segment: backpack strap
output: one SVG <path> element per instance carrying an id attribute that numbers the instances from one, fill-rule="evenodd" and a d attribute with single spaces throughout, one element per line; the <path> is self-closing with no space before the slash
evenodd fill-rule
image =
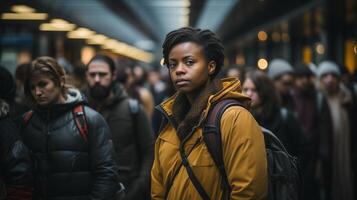
<path id="1" fill-rule="evenodd" d="M 34 110 L 31 110 L 27 112 L 23 115 L 23 125 L 26 126 L 32 117 L 34 112 L 32 111 Z"/>
<path id="2" fill-rule="evenodd" d="M 84 106 L 81 104 L 80 104 L 76 106 L 72 109 L 72 111 L 76 125 L 79 131 L 81 136 L 87 144 L 88 142 L 88 129 L 87 122 L 84 111 Z"/>
<path id="3" fill-rule="evenodd" d="M 226 109 L 231 106 L 244 106 L 236 100 L 232 99 L 226 99 L 217 103 L 213 107 L 209 112 L 203 127 L 203 139 L 212 158 L 220 173 L 222 177 L 221 187 L 223 191 L 223 198 L 229 199 L 230 194 L 231 192 L 231 188 L 228 179 L 224 164 L 222 147 L 222 143 L 220 127 L 221 118 Z"/>

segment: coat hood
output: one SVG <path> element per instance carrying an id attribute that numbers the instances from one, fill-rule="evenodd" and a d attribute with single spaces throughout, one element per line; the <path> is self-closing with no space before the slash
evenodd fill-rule
<path id="1" fill-rule="evenodd" d="M 39 114 L 40 117 L 44 119 L 51 119 L 56 118 L 61 115 L 69 111 L 74 107 L 80 104 L 86 104 L 85 98 L 84 97 L 80 92 L 78 89 L 73 88 L 69 88 L 67 94 L 66 100 L 65 103 L 61 104 L 55 104 L 49 107 L 44 108 L 38 107 L 34 108 L 34 111 Z"/>

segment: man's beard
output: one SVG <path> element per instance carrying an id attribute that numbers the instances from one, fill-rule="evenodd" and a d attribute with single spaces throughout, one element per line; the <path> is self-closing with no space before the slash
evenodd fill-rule
<path id="1" fill-rule="evenodd" d="M 90 95 L 94 100 L 99 101 L 106 99 L 110 94 L 112 87 L 112 85 L 106 86 L 104 86 L 98 85 L 97 84 L 89 88 Z"/>

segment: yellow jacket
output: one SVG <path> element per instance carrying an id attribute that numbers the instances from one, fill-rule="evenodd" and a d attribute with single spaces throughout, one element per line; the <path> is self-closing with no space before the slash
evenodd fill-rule
<path id="1" fill-rule="evenodd" d="M 232 189 L 231 195 L 231 199 L 251 199 L 258 200 L 267 198 L 267 164 L 265 147 L 263 134 L 261 132 L 260 127 L 250 113 L 242 107 L 238 106 L 232 106 L 227 109 L 222 116 L 221 125 L 223 156 L 228 179 Z M 241 94 L 240 84 L 238 80 L 230 78 L 222 80 L 223 88 L 216 94 L 209 96 L 207 106 L 204 110 L 192 136 L 185 144 L 184 147 L 189 162 L 195 175 L 212 200 L 220 200 L 222 195 L 221 184 L 221 176 L 212 159 L 202 138 L 202 129 L 200 125 L 207 115 L 207 112 L 213 103 L 226 98 L 234 98 L 244 102 L 249 101 L 249 98 Z M 155 158 L 151 173 L 152 181 L 151 195 L 153 200 L 164 199 L 166 190 L 171 179 L 176 169 L 180 166 L 181 160 L 179 152 L 180 141 L 172 124 L 168 123 L 162 130 L 159 135 L 155 145 Z M 168 192 L 167 199 L 172 200 L 193 200 L 201 198 L 191 182 L 184 166 L 181 166 Z M 172 106 L 175 99 L 175 95 L 159 105 L 169 118 L 172 114 Z"/>

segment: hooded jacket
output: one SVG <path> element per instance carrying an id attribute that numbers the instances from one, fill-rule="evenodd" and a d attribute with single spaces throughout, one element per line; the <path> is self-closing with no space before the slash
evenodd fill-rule
<path id="1" fill-rule="evenodd" d="M 152 197 L 154 200 L 167 198 L 171 200 L 194 199 L 202 199 L 194 187 L 186 171 L 185 167 L 181 166 L 181 159 L 179 151 L 180 145 L 183 145 L 184 151 L 188 158 L 188 161 L 195 175 L 211 199 L 222 199 L 221 183 L 222 179 L 218 170 L 203 140 L 202 131 L 202 124 L 206 117 L 212 105 L 224 99 L 231 98 L 236 99 L 243 104 L 249 104 L 249 98 L 241 94 L 240 82 L 236 79 L 232 78 L 228 78 L 214 83 L 212 91 L 204 91 L 192 105 L 188 105 L 187 99 L 178 93 L 173 96 L 161 104 L 159 108 L 169 122 L 162 130 L 159 135 L 155 145 L 155 157 L 152 169 Z M 230 199 L 265 199 L 267 196 L 267 164 L 264 140 L 260 127 L 249 112 L 244 108 L 240 106 L 232 106 L 225 111 L 221 119 L 221 133 L 223 153 L 223 158 L 228 179 L 231 189 Z M 189 138 L 184 144 L 181 142 L 183 138 Z"/>
<path id="2" fill-rule="evenodd" d="M 112 144 L 110 138 L 110 131 L 103 117 L 95 111 L 84 105 L 84 110 L 88 128 L 88 141 L 86 142 L 81 136 L 73 116 L 72 109 L 79 104 L 84 104 L 84 100 L 78 90 L 70 89 L 64 104 L 56 104 L 46 109 L 35 108 L 34 113 L 22 133 L 24 142 L 32 152 L 33 157 L 35 164 L 35 184 L 34 199 L 69 200 L 75 199 L 79 200 L 100 199 L 112 199 L 119 189 L 117 172 L 117 168 L 112 153 Z"/>
<path id="3" fill-rule="evenodd" d="M 19 132 L 14 122 L 10 119 L 9 114 L 9 107 L 7 103 L 0 98 L 0 199 L 22 199 L 24 200 L 31 199 L 32 191 L 32 177 L 33 179 L 32 170 L 32 164 L 29 153 L 28 149 L 24 145 L 20 139 Z"/>
<path id="4" fill-rule="evenodd" d="M 150 183 L 150 171 L 153 160 L 153 156 L 154 138 L 147 115 L 146 114 L 143 107 L 139 104 L 139 109 L 137 113 L 131 113 L 129 105 L 129 97 L 121 85 L 117 84 L 113 86 L 113 95 L 105 100 L 100 102 L 96 102 L 88 95 L 90 105 L 95 109 L 102 114 L 108 124 L 112 134 L 113 142 L 119 169 L 119 178 L 126 188 L 126 199 L 147 199 L 150 195 L 150 191 L 149 187 Z"/>

